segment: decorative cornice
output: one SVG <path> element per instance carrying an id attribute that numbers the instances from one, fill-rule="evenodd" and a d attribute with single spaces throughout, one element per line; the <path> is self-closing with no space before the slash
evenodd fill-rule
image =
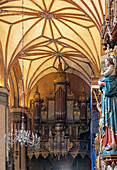
<path id="1" fill-rule="evenodd" d="M 24 113 L 25 115 L 25 120 L 26 122 L 26 109 L 25 108 L 21 109 L 23 108 L 10 108 L 10 117 L 11 121 L 16 122 L 21 122 L 22 118 L 22 113 Z"/>
<path id="2" fill-rule="evenodd" d="M 8 106 L 8 98 L 9 92 L 6 88 L 0 87 L 0 104 L 5 105 L 3 106 Z"/>
<path id="3" fill-rule="evenodd" d="M 10 113 L 14 113 L 18 112 L 23 113 L 21 112 L 27 113 L 27 108 L 18 107 L 18 108 L 13 107 L 11 108 L 10 109 Z"/>
<path id="4" fill-rule="evenodd" d="M 9 95 L 9 93 L 8 89 L 4 88 L 5 87 L 0 87 L 0 93 L 3 93 Z"/>

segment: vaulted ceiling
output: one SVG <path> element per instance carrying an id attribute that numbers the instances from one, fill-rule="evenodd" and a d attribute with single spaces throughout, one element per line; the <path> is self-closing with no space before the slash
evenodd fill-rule
<path id="1" fill-rule="evenodd" d="M 5 69 L 5 77 L 7 78 L 10 71 L 14 64 L 18 61 L 24 76 L 24 88 L 30 91 L 40 78 L 50 73 L 55 72 L 59 62 L 61 62 L 64 69 L 69 73 L 77 75 L 83 79 L 89 84 L 91 75 L 99 76 L 100 72 L 101 41 L 101 26 L 103 22 L 103 16 L 105 12 L 105 8 L 106 0 L 23 0 L 0 0 L 0 40 L 2 48 L 0 57 L 2 57 Z"/>

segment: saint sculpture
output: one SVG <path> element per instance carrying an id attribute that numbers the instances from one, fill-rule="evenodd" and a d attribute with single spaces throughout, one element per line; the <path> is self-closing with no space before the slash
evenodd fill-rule
<path id="1" fill-rule="evenodd" d="M 107 57 L 105 60 L 106 70 L 102 71 L 101 73 L 101 77 L 98 83 L 99 84 L 100 90 L 102 93 L 101 107 L 102 115 L 102 123 L 101 128 L 102 126 L 102 132 L 101 136 L 102 140 L 102 144 L 104 153 L 111 151 L 111 154 L 113 154 L 117 153 L 117 83 L 116 72 L 115 68 L 114 59 L 110 57 Z M 99 104 L 98 105 L 99 107 Z"/>

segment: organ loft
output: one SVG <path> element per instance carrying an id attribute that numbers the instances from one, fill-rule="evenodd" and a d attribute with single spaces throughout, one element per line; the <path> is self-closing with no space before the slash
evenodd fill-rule
<path id="1" fill-rule="evenodd" d="M 117 0 L 38 0 L 0 0 L 0 170 L 95 170 L 117 170 L 117 74 Z"/>

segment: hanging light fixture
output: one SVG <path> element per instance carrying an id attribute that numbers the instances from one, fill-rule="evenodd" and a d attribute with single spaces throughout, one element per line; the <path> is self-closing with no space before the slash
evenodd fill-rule
<path id="1" fill-rule="evenodd" d="M 4 138 L 7 143 L 8 141 L 8 146 L 11 145 L 16 144 L 14 143 L 19 142 L 21 146 L 25 145 L 26 146 L 30 145 L 31 146 L 38 145 L 40 142 L 40 137 L 37 136 L 37 134 L 35 134 L 29 130 L 29 131 L 24 129 L 22 125 L 21 130 L 19 130 L 15 129 L 15 134 L 12 128 L 11 132 L 8 133 L 8 136 L 5 134 Z M 9 146 L 8 149 L 10 149 Z"/>
<path id="2" fill-rule="evenodd" d="M 19 142 L 21 146 L 25 146 L 23 145 L 28 146 L 28 145 L 32 146 L 37 145 L 40 143 L 40 137 L 38 137 L 38 136 L 35 132 L 35 134 L 29 130 L 25 130 L 24 125 L 24 90 L 22 85 L 22 120 L 21 129 L 19 130 L 15 129 L 14 131 L 12 128 L 11 133 L 10 131 L 7 135 L 6 133 L 4 137 L 6 144 L 7 142 L 8 150 L 9 148 L 10 150 L 9 145 L 13 145 L 18 142 Z M 24 81 L 24 62 L 23 58 L 24 52 L 24 22 L 23 24 L 24 15 L 23 8 L 24 0 L 22 0 L 22 81 Z"/>

